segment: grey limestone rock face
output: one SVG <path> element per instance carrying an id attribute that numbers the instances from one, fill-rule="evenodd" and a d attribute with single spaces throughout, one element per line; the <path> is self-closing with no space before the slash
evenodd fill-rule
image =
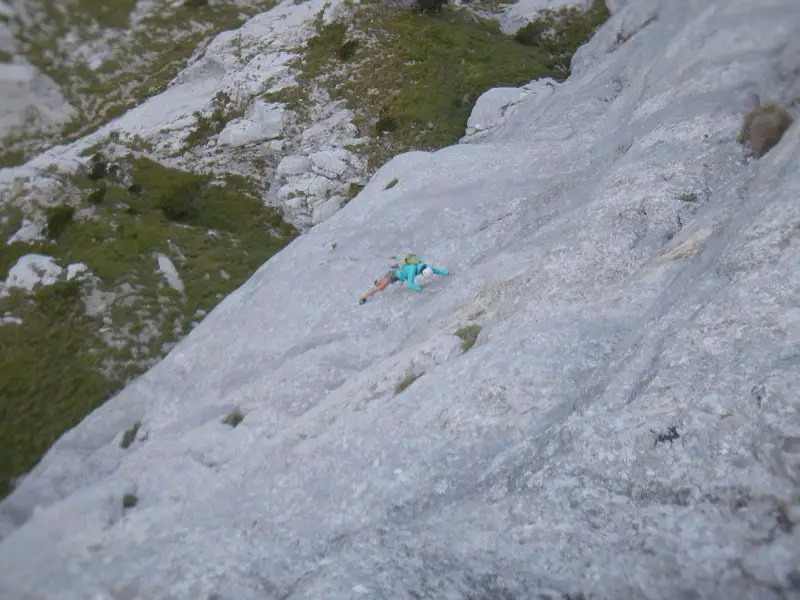
<path id="1" fill-rule="evenodd" d="M 760 160 L 749 160 L 736 140 L 746 100 L 754 93 L 793 107 L 797 88 L 790 63 L 800 19 L 797 0 L 614 2 L 619 11 L 575 57 L 573 75 L 544 98 L 526 97 L 478 143 L 400 155 L 379 170 L 358 197 L 275 256 L 212 312 L 169 356 L 61 438 L 0 508 L 0 599 L 346 600 L 358 599 L 789 599 L 800 598 L 800 145 L 800 127 L 795 126 Z M 392 254 L 408 248 L 453 274 L 426 280 L 421 295 L 397 284 L 360 306 L 357 301 Z M 464 354 L 455 331 L 471 323 L 482 326 L 474 347 Z M 119 447 L 123 432 L 137 422 L 142 424 L 128 449 Z M 235 409 L 245 416 L 236 428 L 222 422 Z M 397 386 L 410 373 L 418 378 L 401 392 Z M 124 495 L 136 495 L 136 506 L 123 508 Z"/>

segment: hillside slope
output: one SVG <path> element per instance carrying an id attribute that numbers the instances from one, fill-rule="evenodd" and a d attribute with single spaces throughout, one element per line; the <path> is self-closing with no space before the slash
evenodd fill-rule
<path id="1" fill-rule="evenodd" d="M 800 353 L 800 128 L 796 125 L 761 159 L 748 158 L 735 138 L 754 95 L 787 105 L 797 118 L 800 6 L 793 0 L 642 1 L 609 3 L 614 16 L 574 58 L 571 78 L 513 99 L 494 91 L 483 105 L 491 125 L 479 138 L 434 153 L 411 152 L 389 161 L 351 203 L 278 253 L 204 319 L 165 359 L 63 437 L 0 508 L 0 598 L 348 599 L 355 598 L 767 598 L 800 598 Z M 383 256 L 412 249 L 453 275 L 425 281 L 422 295 L 396 284 L 360 307 L 356 300 L 385 265 Z M 480 326 L 476 344 L 465 352 L 456 330 Z"/>

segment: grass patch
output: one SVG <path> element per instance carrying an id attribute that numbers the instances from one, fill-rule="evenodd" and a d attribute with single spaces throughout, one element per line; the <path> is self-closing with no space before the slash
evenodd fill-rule
<path id="1" fill-rule="evenodd" d="M 422 373 L 416 374 L 413 370 L 409 370 L 402 380 L 397 383 L 395 387 L 395 394 L 400 394 L 414 383 L 418 379 L 422 376 Z"/>
<path id="2" fill-rule="evenodd" d="M 462 340 L 461 345 L 462 352 L 465 353 L 473 347 L 477 340 L 479 334 L 482 328 L 476 324 L 463 327 L 457 330 L 454 334 Z"/>
<path id="3" fill-rule="evenodd" d="M 391 180 L 385 185 L 384 190 L 388 190 L 392 188 L 397 185 L 400 181 L 396 178 L 394 178 Z"/>
<path id="4" fill-rule="evenodd" d="M 234 428 L 238 426 L 244 419 L 244 414 L 237 410 L 234 410 L 227 415 L 222 423 L 230 426 Z"/>
<path id="5" fill-rule="evenodd" d="M 697 202 L 699 198 L 697 193 L 693 191 L 682 192 L 678 197 L 679 200 L 685 202 Z"/>
<path id="6" fill-rule="evenodd" d="M 141 422 L 136 421 L 133 426 L 125 431 L 121 440 L 120 445 L 121 448 L 126 449 L 130 447 L 135 440 L 138 432 L 141 426 Z"/>
<path id="7" fill-rule="evenodd" d="M 536 48 L 550 55 L 555 67 L 560 71 L 569 74 L 571 58 L 575 51 L 592 36 L 597 29 L 611 16 L 604 0 L 595 0 L 587 10 L 574 7 L 566 7 L 558 10 L 546 9 L 540 11 L 538 18 L 517 31 L 514 38 L 520 44 Z"/>
<path id="8" fill-rule="evenodd" d="M 0 50 L 0 63 L 11 63 L 13 60 L 13 54 L 3 50 Z"/>
<path id="9" fill-rule="evenodd" d="M 333 99 L 341 100 L 355 112 L 360 134 L 380 134 L 377 140 L 370 140 L 364 148 L 369 168 L 373 170 L 396 154 L 410 150 L 434 150 L 455 143 L 463 135 L 474 101 L 488 89 L 498 86 L 518 86 L 540 77 L 552 77 L 561 81 L 569 75 L 569 58 L 577 47 L 586 40 L 608 13 L 603 2 L 587 13 L 571 12 L 552 18 L 553 41 L 535 46 L 522 44 L 502 32 L 496 22 L 477 18 L 470 12 L 445 6 L 439 15 L 418 15 L 413 10 L 387 5 L 363 5 L 355 11 L 349 26 L 343 23 L 319 24 L 317 33 L 294 64 L 302 73 L 298 78 L 301 93 L 308 96 L 313 85 L 322 85 Z M 358 61 L 353 60 L 344 69 L 338 52 L 347 38 L 359 41 Z"/>
<path id="10" fill-rule="evenodd" d="M 22 319 L 21 326 L 0 326 L 0 497 L 10 492 L 13 479 L 31 469 L 57 438 L 166 354 L 170 347 L 190 331 L 199 311 L 210 312 L 219 302 L 246 281 L 264 262 L 297 236 L 296 229 L 282 220 L 277 210 L 262 205 L 257 187 L 242 177 L 215 178 L 206 174 L 186 174 L 146 159 L 128 156 L 115 161 L 120 166 L 101 180 L 89 179 L 89 170 L 62 182 L 64 196 L 78 192 L 85 198 L 98 189 L 105 189 L 104 202 L 93 206 L 93 217 L 73 221 L 62 232 L 56 245 L 0 244 L 0 269 L 6 271 L 21 255 L 36 251 L 52 256 L 60 266 L 84 262 L 99 282 L 100 289 L 119 294 L 102 315 L 111 318 L 111 324 L 85 314 L 83 300 L 91 290 L 74 281 L 41 288 L 34 296 L 17 289 L 0 301 L 0 314 L 10 313 Z M 168 219 L 162 208 L 165 200 L 188 190 L 196 190 L 191 209 L 179 222 Z M 155 258 L 159 252 L 171 257 L 185 285 L 184 297 L 165 285 Z M 20 218 L 0 224 L 2 240 L 18 229 Z M 119 295 L 126 286 L 131 292 Z"/>
<path id="11" fill-rule="evenodd" d="M 124 494 L 122 501 L 122 505 L 124 509 L 130 509 L 135 507 L 138 503 L 138 497 L 133 494 Z"/>

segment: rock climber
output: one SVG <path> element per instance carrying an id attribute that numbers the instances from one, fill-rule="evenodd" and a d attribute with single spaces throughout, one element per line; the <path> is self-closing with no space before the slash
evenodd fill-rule
<path id="1" fill-rule="evenodd" d="M 414 280 L 418 275 L 423 274 L 427 276 L 433 274 L 447 277 L 450 273 L 446 270 L 427 265 L 426 263 L 414 255 L 410 254 L 405 256 L 402 260 L 390 265 L 391 270 L 384 273 L 375 282 L 375 286 L 363 295 L 359 300 L 359 304 L 364 304 L 369 297 L 383 290 L 390 285 L 397 282 L 406 282 L 411 289 L 418 293 L 422 291 L 420 287 L 416 285 Z M 396 259 L 393 255 L 390 259 Z"/>

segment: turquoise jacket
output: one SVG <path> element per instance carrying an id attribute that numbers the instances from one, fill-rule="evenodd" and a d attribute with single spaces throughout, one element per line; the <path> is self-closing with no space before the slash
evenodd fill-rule
<path id="1" fill-rule="evenodd" d="M 414 279 L 426 268 L 430 267 L 433 272 L 434 273 L 441 276 L 446 276 L 450 274 L 447 270 L 441 269 L 428 265 L 423 262 L 416 264 L 409 264 L 401 267 L 394 271 L 395 275 L 399 281 L 408 283 L 409 287 L 416 292 L 422 292 L 421 288 L 414 283 Z"/>

